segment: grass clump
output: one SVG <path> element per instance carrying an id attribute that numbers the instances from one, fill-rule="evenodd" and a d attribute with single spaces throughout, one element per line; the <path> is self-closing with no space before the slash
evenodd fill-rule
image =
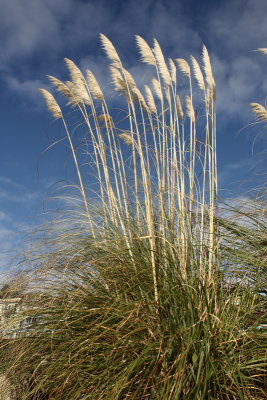
<path id="1" fill-rule="evenodd" d="M 262 331 L 257 329 L 258 320 L 251 321 L 251 315 L 262 307 L 261 297 L 247 285 L 233 285 L 223 277 L 220 243 L 222 223 L 218 214 L 216 139 L 215 85 L 207 49 L 203 47 L 203 69 L 192 56 L 192 69 L 185 59 L 169 60 L 168 66 L 156 39 L 152 49 L 140 36 L 136 38 L 143 61 L 155 70 L 150 85 L 144 87 L 145 98 L 138 88 L 130 72 L 125 69 L 114 46 L 105 36 L 101 35 L 102 46 L 111 62 L 110 71 L 115 91 L 124 96 L 125 110 L 120 118 L 107 105 L 104 94 L 91 71 L 84 75 L 72 61 L 65 59 L 72 80 L 64 82 L 50 76 L 50 81 L 67 100 L 69 106 L 82 115 L 80 125 L 88 131 L 82 142 L 95 178 L 91 181 L 94 195 L 85 184 L 70 127 L 73 117 L 66 121 L 64 107 L 60 107 L 51 93 L 41 89 L 49 110 L 64 126 L 78 177 L 78 186 L 83 204 L 74 208 L 47 228 L 32 257 L 35 277 L 34 296 L 26 298 L 18 320 L 31 319 L 27 325 L 19 325 L 17 337 L 2 345 L 2 369 L 12 378 L 25 382 L 22 399 L 163 399 L 264 399 L 263 379 L 265 358 Z M 178 93 L 176 64 L 187 86 L 182 103 Z M 194 103 L 199 94 L 200 118 L 196 115 Z M 225 253 L 231 254 L 224 240 Z"/>

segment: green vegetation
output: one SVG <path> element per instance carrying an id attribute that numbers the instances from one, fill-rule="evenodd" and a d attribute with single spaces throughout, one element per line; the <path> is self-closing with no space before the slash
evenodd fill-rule
<path id="1" fill-rule="evenodd" d="M 266 226 L 266 206 L 257 202 L 258 215 L 248 210 L 231 213 L 231 223 L 219 213 L 217 180 L 215 84 L 207 50 L 203 47 L 203 69 L 192 56 L 192 67 L 183 59 L 169 60 L 168 67 L 156 39 L 152 50 L 140 36 L 136 38 L 143 61 L 153 68 L 152 89 L 145 84 L 143 96 L 129 72 L 124 67 L 113 45 L 105 36 L 101 35 L 102 46 L 111 62 L 110 70 L 115 92 L 122 95 L 121 102 L 125 102 L 125 109 L 117 112 L 108 107 L 105 97 L 92 72 L 87 70 L 85 76 L 73 62 L 65 59 L 72 81 L 63 82 L 52 76 L 50 80 L 72 109 L 81 116 L 79 122 L 45 90 L 41 89 L 48 108 L 64 127 L 78 177 L 81 204 L 76 198 L 61 217 L 41 229 L 35 248 L 30 255 L 35 294 L 25 298 L 23 307 L 16 320 L 31 318 L 28 326 L 21 325 L 16 338 L 3 343 L 1 354 L 1 371 L 9 375 L 11 382 L 20 382 L 22 399 L 90 399 L 94 400 L 153 399 L 157 400 L 180 399 L 265 399 L 264 375 L 266 367 L 266 353 L 263 329 L 258 328 L 264 321 L 264 290 Z M 74 136 L 79 134 L 70 124 L 87 132 L 82 141 L 82 153 L 87 155 L 87 166 L 92 176 L 89 187 L 84 180 Z M 187 88 L 182 106 L 178 92 L 176 64 L 179 70 L 179 79 Z M 195 98 L 201 111 L 195 115 Z M 252 222 L 242 222 L 241 215 Z"/>

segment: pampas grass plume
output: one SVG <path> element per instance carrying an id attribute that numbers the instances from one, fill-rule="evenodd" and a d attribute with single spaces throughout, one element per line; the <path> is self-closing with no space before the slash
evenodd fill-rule
<path id="1" fill-rule="evenodd" d="M 124 76 L 124 78 L 127 84 L 131 89 L 136 87 L 136 84 L 134 79 L 130 73 L 129 71 L 124 68 L 122 68 L 122 72 Z"/>
<path id="2" fill-rule="evenodd" d="M 184 115 L 180 99 L 179 95 L 177 93 L 176 98 L 176 103 L 177 111 L 179 118 L 183 119 L 183 115 Z"/>
<path id="3" fill-rule="evenodd" d="M 124 142 L 126 144 L 129 146 L 131 146 L 135 144 L 135 142 L 133 138 L 130 134 L 125 133 L 121 133 L 117 135 L 119 136 L 117 137 L 121 138 Z"/>
<path id="4" fill-rule="evenodd" d="M 119 70 L 113 66 L 112 65 L 108 68 L 110 69 L 111 78 L 112 82 L 114 85 L 116 91 L 124 91 L 125 89 L 125 83 L 121 74 Z"/>
<path id="5" fill-rule="evenodd" d="M 171 77 L 164 58 L 162 51 L 156 39 L 154 39 L 154 47 L 153 51 L 156 58 L 160 73 L 164 82 L 166 86 L 170 86 L 172 81 Z"/>
<path id="6" fill-rule="evenodd" d="M 48 75 L 47 76 L 50 81 L 56 88 L 56 90 L 64 96 L 68 98 L 70 98 L 72 96 L 71 92 L 65 83 L 64 83 L 58 79 L 52 76 Z"/>
<path id="7" fill-rule="evenodd" d="M 140 103 L 141 107 L 145 109 L 148 113 L 150 112 L 150 108 L 148 107 L 142 94 L 138 88 L 136 87 L 132 89 L 133 95 L 134 95 L 134 99 Z"/>
<path id="8" fill-rule="evenodd" d="M 106 114 L 100 114 L 98 117 L 99 121 L 101 121 L 105 123 L 105 128 L 108 129 L 109 129 L 114 125 L 113 120 L 111 116 L 109 114 L 105 113 Z"/>
<path id="9" fill-rule="evenodd" d="M 267 55 L 267 48 L 258 48 L 257 51 L 260 51 L 262 54 Z"/>
<path id="10" fill-rule="evenodd" d="M 101 32 L 100 37 L 100 38 L 102 46 L 106 53 L 108 57 L 109 58 L 110 58 L 115 66 L 120 67 L 121 67 L 121 61 L 117 52 L 111 41 L 103 34 Z"/>
<path id="11" fill-rule="evenodd" d="M 137 35 L 135 36 L 137 44 L 141 55 L 141 60 L 146 63 L 153 66 L 156 66 L 156 60 L 151 48 L 149 46 L 145 40 L 141 37 Z"/>
<path id="12" fill-rule="evenodd" d="M 161 102 L 163 101 L 163 97 L 160 84 L 158 80 L 156 78 L 152 77 L 152 83 L 154 91 L 156 95 L 161 101 Z"/>
<path id="13" fill-rule="evenodd" d="M 74 107 L 78 105 L 79 106 L 86 104 L 90 106 L 92 105 L 92 102 L 84 85 L 82 81 L 78 80 L 76 85 L 71 81 L 66 81 L 65 83 L 68 89 L 70 90 L 71 96 L 68 104 L 72 105 Z"/>
<path id="14" fill-rule="evenodd" d="M 176 67 L 172 59 L 170 58 L 169 57 L 170 70 L 171 78 L 175 85 L 176 85 Z"/>
<path id="15" fill-rule="evenodd" d="M 194 74 L 198 84 L 199 88 L 204 91 L 205 90 L 205 86 L 204 79 L 202 72 L 198 63 L 194 57 L 192 56 L 191 55 L 191 59 L 193 67 Z"/>
<path id="16" fill-rule="evenodd" d="M 88 69 L 86 70 L 86 74 L 88 86 L 95 99 L 96 99 L 102 102 L 104 100 L 104 96 L 102 91 L 95 77 L 92 72 Z"/>
<path id="17" fill-rule="evenodd" d="M 52 113 L 53 117 L 57 119 L 62 118 L 62 113 L 60 108 L 58 104 L 55 99 L 51 93 L 44 89 L 40 88 L 39 90 L 40 92 L 43 96 L 46 102 L 47 107 L 50 112 Z"/>
<path id="18" fill-rule="evenodd" d="M 152 112 L 156 114 L 157 112 L 157 111 L 153 95 L 151 90 L 146 84 L 145 86 L 144 89 L 145 87 L 146 97 L 147 103 L 151 111 Z"/>
<path id="19" fill-rule="evenodd" d="M 209 54 L 208 55 L 208 51 L 205 45 L 203 45 L 203 50 L 202 55 L 206 80 L 210 88 L 211 88 L 213 97 L 215 96 L 215 81 L 213 76 L 212 71 Z"/>
<path id="20" fill-rule="evenodd" d="M 193 121 L 195 121 L 195 114 L 194 109 L 192 103 L 191 97 L 187 96 L 186 97 L 186 113 L 189 118 Z"/>
<path id="21" fill-rule="evenodd" d="M 178 67 L 182 72 L 185 76 L 190 77 L 190 67 L 186 60 L 181 58 L 176 58 L 175 60 L 178 66 Z"/>
<path id="22" fill-rule="evenodd" d="M 257 103 L 250 103 L 252 110 L 256 115 L 258 120 L 263 121 L 267 121 L 267 112 L 266 108 L 261 105 Z"/>
<path id="23" fill-rule="evenodd" d="M 70 74 L 72 80 L 74 84 L 79 84 L 79 80 L 80 81 L 84 82 L 84 78 L 82 73 L 81 71 L 75 63 L 71 60 L 67 58 L 64 58 L 64 60 L 66 64 Z"/>

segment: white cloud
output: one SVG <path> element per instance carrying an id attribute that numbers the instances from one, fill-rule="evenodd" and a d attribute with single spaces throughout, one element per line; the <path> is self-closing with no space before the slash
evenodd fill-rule
<path id="1" fill-rule="evenodd" d="M 249 48 L 253 50 L 259 47 L 266 47 L 267 31 L 266 33 L 267 15 L 267 4 L 265 0 L 232 0 L 234 1 L 223 2 L 221 7 L 216 8 L 216 11 L 209 15 L 209 24 L 210 40 L 213 45 L 219 40 L 223 47 L 222 50 L 228 49 L 227 50 L 228 55 L 232 49 L 231 57 L 235 57 L 235 52 L 239 49 L 243 50 Z"/>
<path id="2" fill-rule="evenodd" d="M 32 204 L 36 202 L 40 196 L 39 192 L 33 191 L 29 191 L 25 186 L 10 179 L 11 178 L 1 176 L 0 179 L 1 188 L 0 189 L 0 200 L 3 200 L 18 203 L 26 203 L 30 205 L 32 202 Z"/>
<path id="3" fill-rule="evenodd" d="M 35 192 L 30 193 L 26 193 L 20 194 L 22 193 L 16 193 L 18 194 L 11 193 L 7 190 L 0 189 L 0 200 L 7 200 L 12 202 L 23 203 L 27 203 L 32 202 L 37 200 L 39 196 L 39 194 Z"/>
<path id="4" fill-rule="evenodd" d="M 98 82 L 102 90 L 109 91 L 110 93 L 110 77 L 109 70 L 108 65 L 109 67 L 109 63 L 107 60 L 103 60 L 103 54 L 102 56 L 98 55 L 97 56 L 91 55 L 89 55 L 79 60 L 78 64 L 83 73 L 85 74 L 87 69 L 91 70 Z"/>
<path id="5" fill-rule="evenodd" d="M 9 178 L 8 177 L 0 176 L 0 183 L 5 185 L 9 185 L 16 188 L 21 189 L 25 188 L 24 187 L 22 184 L 15 182 Z"/>
<path id="6" fill-rule="evenodd" d="M 236 176 L 236 173 L 242 171 L 246 174 L 248 171 L 249 165 L 249 161 L 250 160 L 246 159 L 239 162 L 227 164 L 223 166 L 223 169 L 220 169 L 218 173 L 218 184 L 219 188 L 223 188 L 224 186 L 228 184 L 229 186 L 229 178 L 232 178 L 232 176 Z"/>
<path id="7" fill-rule="evenodd" d="M 0 227 L 0 240 L 7 239 L 7 237 L 15 233 L 10 229 L 2 227 Z"/>
<path id="8" fill-rule="evenodd" d="M 59 37 L 61 18 L 68 12 L 71 1 L 65 0 L 58 0 L 55 2 L 51 0 L 41 1 L 43 0 L 25 0 L 22 2 L 19 0 L 13 0 L 9 2 L 1 0 L 0 5 L 1 9 L 0 18 L 0 34 L 4 39 L 0 55 L 0 59 L 3 65 L 13 59 L 23 56 L 31 55 L 42 46 L 47 46 L 55 48 L 59 45 Z"/>
<path id="9" fill-rule="evenodd" d="M 225 61 L 216 56 L 215 55 L 213 65 L 213 70 L 216 82 L 217 90 L 217 102 L 218 112 L 227 115 L 234 116 L 241 120 L 248 119 L 248 114 L 251 121 L 253 117 L 252 113 L 249 114 L 250 108 L 248 103 L 254 101 L 256 95 L 255 92 L 258 88 L 260 79 L 264 74 L 260 65 L 252 57 L 242 56 L 237 57 L 232 60 Z"/>
<path id="10" fill-rule="evenodd" d="M 7 215 L 8 214 L 2 211 L 0 211 L 0 222 L 6 221 L 10 221 L 10 217 Z"/>
<path id="11" fill-rule="evenodd" d="M 42 88 L 48 90 L 50 89 L 48 82 L 43 82 L 40 80 L 33 80 L 19 81 L 16 77 L 10 76 L 6 76 L 6 82 L 12 92 L 16 93 L 16 95 L 20 97 L 23 104 L 27 106 L 30 102 L 31 106 L 31 110 L 38 110 L 44 108 L 44 102 L 40 93 L 37 89 Z"/>
<path id="12" fill-rule="evenodd" d="M 64 48 L 74 46 L 90 38 L 96 39 L 99 32 L 99 27 L 103 27 L 110 25 L 108 8 L 104 0 L 98 2 L 90 1 L 86 2 L 77 0 L 25 0 L 22 2 L 19 0 L 14 0 L 10 1 L 0 0 L 0 36 L 3 40 L 0 56 L 1 66 L 2 69 L 8 69 L 9 64 L 17 61 L 21 58 L 33 57 L 37 52 L 42 53 L 44 60 L 46 56 L 51 57 L 51 53 L 56 53 Z"/>
<path id="13" fill-rule="evenodd" d="M 223 2 L 221 7 L 217 7 L 215 11 L 208 15 L 207 33 L 208 35 L 214 73 L 217 85 L 218 101 L 218 111 L 231 116 L 237 119 L 253 121 L 253 116 L 249 111 L 249 102 L 257 101 L 262 102 L 266 96 L 267 80 L 266 68 L 267 64 L 267 59 L 254 52 L 258 47 L 267 47 L 267 33 L 266 29 L 267 21 L 267 2 L 264 0 L 235 0 Z"/>

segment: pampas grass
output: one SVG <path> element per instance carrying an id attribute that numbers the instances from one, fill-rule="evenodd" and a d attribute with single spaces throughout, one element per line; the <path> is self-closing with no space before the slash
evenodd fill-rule
<path id="1" fill-rule="evenodd" d="M 267 121 L 267 112 L 266 108 L 261 105 L 257 103 L 250 103 L 251 108 L 252 110 L 255 114 L 258 121 Z"/>
<path id="2" fill-rule="evenodd" d="M 67 102 L 61 109 L 51 93 L 41 89 L 49 111 L 63 123 L 75 166 L 82 203 L 75 200 L 62 216 L 40 230 L 44 234 L 36 240 L 36 247 L 27 256 L 33 262 L 34 294 L 24 300 L 24 306 L 15 319 L 21 324 L 15 340 L 2 340 L 1 368 L 13 382 L 24 382 L 21 399 L 89 399 L 93 400 L 152 399 L 158 400 L 179 399 L 264 399 L 263 377 L 264 355 L 263 337 L 255 321 L 247 327 L 251 314 L 261 309 L 261 299 L 247 286 L 232 286 L 221 269 L 221 254 L 230 259 L 229 246 L 223 241 L 222 253 L 220 246 L 221 226 L 227 231 L 229 225 L 218 217 L 218 193 L 217 180 L 215 83 L 207 50 L 203 47 L 203 69 L 192 56 L 193 72 L 185 59 L 176 59 L 179 68 L 185 76 L 188 86 L 184 104 L 180 101 L 176 66 L 171 59 L 168 67 L 159 44 L 155 39 L 153 49 L 140 36 L 136 38 L 142 61 L 155 69 L 149 85 L 139 89 L 132 75 L 125 68 L 115 48 L 108 38 L 101 34 L 101 44 L 111 62 L 110 71 L 114 92 L 120 95 L 120 107 L 125 109 L 123 118 L 112 109 L 92 72 L 87 69 L 86 78 L 72 61 L 65 59 L 72 80 L 63 82 L 53 77 L 48 78 Z M 87 166 L 93 179 L 88 183 L 71 135 L 73 118 L 68 115 L 68 106 L 80 116 L 82 129 L 87 131 L 84 150 L 88 158 Z M 193 93 L 199 89 L 203 100 L 203 120 L 196 119 Z M 23 328 L 23 321 L 28 317 L 31 323 Z M 90 191 L 89 183 L 95 188 Z"/>

